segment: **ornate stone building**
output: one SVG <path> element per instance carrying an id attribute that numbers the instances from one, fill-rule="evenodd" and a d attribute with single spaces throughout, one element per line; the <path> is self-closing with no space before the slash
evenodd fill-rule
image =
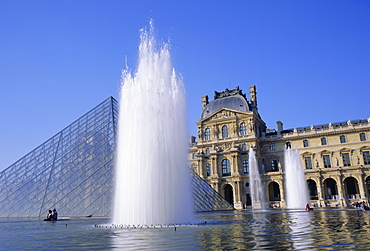
<path id="1" fill-rule="evenodd" d="M 320 206 L 345 206 L 357 201 L 368 201 L 370 194 L 370 144 L 369 140 L 370 118 L 366 119 L 321 125 L 290 129 L 283 129 L 283 122 L 277 121 L 277 129 L 268 129 L 258 112 L 256 90 L 256 86 L 250 86 L 249 91 L 249 100 L 239 87 L 221 92 L 215 92 L 213 101 L 209 103 L 208 96 L 202 97 L 202 113 L 200 119 L 197 123 L 198 129 L 198 138 L 191 136 L 190 143 L 190 165 L 196 172 L 237 209 L 241 209 L 251 205 L 248 151 L 252 147 L 257 157 L 267 204 L 286 208 L 284 174 L 284 150 L 287 146 L 298 150 L 308 185 L 311 203 Z"/>

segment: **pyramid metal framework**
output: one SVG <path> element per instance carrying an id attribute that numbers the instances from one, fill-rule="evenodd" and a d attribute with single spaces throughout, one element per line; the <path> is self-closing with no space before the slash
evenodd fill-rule
<path id="1" fill-rule="evenodd" d="M 49 209 L 57 208 L 60 215 L 67 216 L 109 216 L 111 212 L 114 184 L 114 159 L 118 110 L 118 102 L 111 96 L 67 127 L 9 167 L 0 173 L 0 217 L 44 217 Z M 233 210 L 232 206 L 225 200 L 203 180 L 193 172 L 194 209 L 198 211 Z"/>

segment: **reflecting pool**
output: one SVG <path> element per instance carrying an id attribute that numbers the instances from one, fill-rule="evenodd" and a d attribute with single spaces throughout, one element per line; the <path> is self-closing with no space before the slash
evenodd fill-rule
<path id="1" fill-rule="evenodd" d="M 358 210 L 346 209 L 320 209 L 309 212 L 298 210 L 273 210 L 252 212 L 247 210 L 243 211 L 203 213 L 196 214 L 198 220 L 207 221 L 206 225 L 162 228 L 130 229 L 115 229 L 95 228 L 95 224 L 109 224 L 110 218 L 77 218 L 65 219 L 55 222 L 45 222 L 40 220 L 20 219 L 0 219 L 0 250 L 7 250 L 158 250 L 295 250 L 368 250 L 370 246 L 370 215 Z"/>

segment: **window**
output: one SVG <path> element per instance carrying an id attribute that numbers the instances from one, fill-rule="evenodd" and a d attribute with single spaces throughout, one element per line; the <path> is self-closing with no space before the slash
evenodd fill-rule
<path id="1" fill-rule="evenodd" d="M 360 141 L 366 141 L 366 137 L 365 133 L 360 133 Z"/>
<path id="2" fill-rule="evenodd" d="M 270 145 L 270 151 L 275 151 L 275 144 L 273 143 L 271 144 Z"/>
<path id="3" fill-rule="evenodd" d="M 249 173 L 249 160 L 243 160 L 243 168 L 244 174 Z"/>
<path id="4" fill-rule="evenodd" d="M 210 140 L 211 138 L 210 128 L 206 128 L 205 131 L 204 136 L 204 140 Z"/>
<path id="5" fill-rule="evenodd" d="M 278 164 L 277 160 L 272 160 L 271 163 L 271 167 L 272 171 L 278 171 Z"/>
<path id="6" fill-rule="evenodd" d="M 370 163 L 370 152 L 368 151 L 364 151 L 363 154 L 364 163 L 365 165 L 369 165 Z"/>
<path id="7" fill-rule="evenodd" d="M 286 142 L 286 148 L 291 148 L 291 142 Z"/>
<path id="8" fill-rule="evenodd" d="M 246 125 L 243 121 L 243 123 L 241 123 L 239 128 L 240 132 L 240 136 L 244 136 L 247 135 Z"/>
<path id="9" fill-rule="evenodd" d="M 340 138 L 340 143 L 346 143 L 346 139 L 344 135 L 341 135 Z"/>
<path id="10" fill-rule="evenodd" d="M 208 163 L 206 165 L 206 175 L 209 176 L 211 175 L 211 165 L 212 164 Z"/>
<path id="11" fill-rule="evenodd" d="M 327 139 L 325 138 L 321 138 L 321 145 L 327 145 Z"/>
<path id="12" fill-rule="evenodd" d="M 325 169 L 326 168 L 330 168 L 331 167 L 330 156 L 331 155 L 323 155 L 323 160 Z"/>
<path id="13" fill-rule="evenodd" d="M 349 153 L 344 153 L 342 154 L 343 164 L 345 166 L 351 166 L 350 160 Z"/>
<path id="14" fill-rule="evenodd" d="M 228 128 L 225 124 L 222 128 L 222 138 L 227 138 L 228 136 Z"/>
<path id="15" fill-rule="evenodd" d="M 242 144 L 241 147 L 241 151 L 246 151 L 247 149 L 246 148 L 246 144 Z"/>
<path id="16" fill-rule="evenodd" d="M 230 161 L 228 159 L 224 159 L 221 164 L 222 166 L 222 176 L 229 176 L 231 175 L 230 166 Z"/>
<path id="17" fill-rule="evenodd" d="M 312 169 L 312 164 L 311 157 L 304 157 L 306 169 Z"/>
<path id="18" fill-rule="evenodd" d="M 303 145 L 304 147 L 308 147 L 309 146 L 308 141 L 309 140 L 303 140 Z"/>
<path id="19" fill-rule="evenodd" d="M 210 153 L 210 149 L 208 148 L 206 148 L 206 155 L 209 155 Z"/>

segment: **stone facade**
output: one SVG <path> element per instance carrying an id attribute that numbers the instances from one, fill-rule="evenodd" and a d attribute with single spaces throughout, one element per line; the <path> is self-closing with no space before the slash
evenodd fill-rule
<path id="1" fill-rule="evenodd" d="M 268 129 L 258 113 L 256 90 L 255 86 L 251 86 L 249 92 L 249 101 L 239 88 L 222 92 L 215 92 L 214 100 L 210 103 L 207 96 L 202 97 L 203 110 L 200 119 L 197 123 L 198 129 L 198 138 L 191 136 L 190 143 L 190 166 L 213 188 L 217 191 L 237 209 L 245 208 L 251 205 L 249 181 L 249 173 L 248 152 L 251 147 L 255 151 L 263 183 L 268 205 L 276 207 L 286 208 L 284 176 L 284 149 L 288 146 L 299 151 L 310 193 L 311 204 L 318 206 L 345 206 L 358 201 L 368 201 L 370 194 L 370 127 L 370 119 L 351 121 L 299 128 L 284 130 L 282 122 L 277 121 L 277 129 Z"/>

